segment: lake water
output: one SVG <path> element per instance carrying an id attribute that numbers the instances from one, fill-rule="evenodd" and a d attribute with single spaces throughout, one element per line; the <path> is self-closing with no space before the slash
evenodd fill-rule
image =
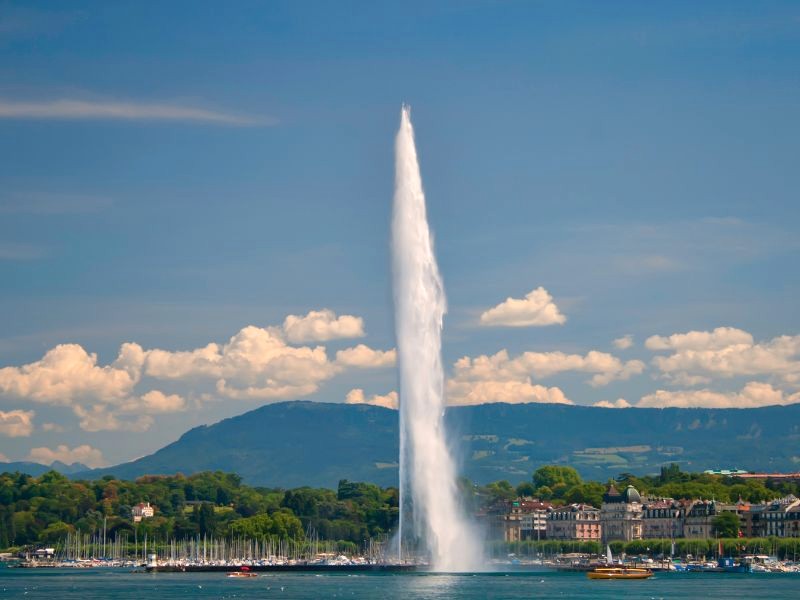
<path id="1" fill-rule="evenodd" d="M 220 598 L 229 599 L 305 599 L 328 598 L 365 599 L 419 598 L 442 599 L 520 599 L 543 598 L 608 599 L 633 598 L 646 600 L 675 599 L 725 599 L 768 598 L 772 600 L 797 600 L 800 596 L 800 574 L 773 575 L 695 574 L 658 574 L 646 581 L 606 581 L 590 580 L 582 573 L 530 572 L 507 574 L 446 575 L 430 574 L 335 574 L 260 574 L 259 578 L 229 579 L 220 573 L 166 574 L 150 574 L 108 569 L 85 570 L 57 569 L 2 569 L 0 573 L 0 598 L 44 598 L 52 600 Z"/>

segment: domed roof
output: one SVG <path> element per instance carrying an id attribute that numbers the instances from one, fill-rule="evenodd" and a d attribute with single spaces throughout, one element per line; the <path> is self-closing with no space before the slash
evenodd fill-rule
<path id="1" fill-rule="evenodd" d="M 641 497 L 639 492 L 631 485 L 629 485 L 623 494 L 624 501 L 627 503 L 641 503 Z"/>

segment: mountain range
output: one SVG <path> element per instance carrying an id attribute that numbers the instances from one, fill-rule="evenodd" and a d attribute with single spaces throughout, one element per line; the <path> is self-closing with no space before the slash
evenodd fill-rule
<path id="1" fill-rule="evenodd" d="M 615 409 L 551 404 L 496 404 L 448 408 L 446 420 L 463 475 L 480 484 L 505 478 L 513 483 L 529 479 L 534 470 L 544 464 L 573 465 L 584 478 L 603 481 L 625 472 L 639 474 L 656 473 L 661 465 L 675 462 L 688 472 L 735 467 L 752 471 L 796 471 L 800 462 L 800 404 L 752 409 L 648 408 Z M 77 472 L 72 477 L 95 478 L 109 473 L 121 478 L 134 478 L 147 474 L 191 473 L 204 470 L 236 471 L 247 484 L 277 487 L 318 486 L 335 487 L 340 478 L 396 486 L 398 475 L 398 411 L 367 405 L 294 401 L 271 404 L 211 425 L 194 428 L 152 455 L 111 467 Z"/>
<path id="2" fill-rule="evenodd" d="M 16 472 L 25 473 L 34 476 L 38 476 L 46 472 L 53 470 L 57 471 L 65 475 L 72 475 L 81 472 L 87 471 L 88 467 L 82 463 L 77 462 L 70 464 L 66 464 L 60 461 L 55 461 L 49 465 L 32 462 L 22 461 L 14 461 L 10 462 L 0 462 L 0 472 Z"/>

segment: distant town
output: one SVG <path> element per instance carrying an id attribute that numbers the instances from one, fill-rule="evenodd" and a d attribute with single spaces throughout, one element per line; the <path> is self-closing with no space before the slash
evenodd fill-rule
<path id="1" fill-rule="evenodd" d="M 502 539 L 507 542 L 531 540 L 594 541 L 602 542 L 659 539 L 760 538 L 765 537 L 800 538 L 800 500 L 792 493 L 766 502 L 752 503 L 740 498 L 735 504 L 711 499 L 677 499 L 643 495 L 631 484 L 621 490 L 612 483 L 604 495 L 600 508 L 584 503 L 574 503 L 560 506 L 532 497 L 520 497 L 513 500 L 504 500 L 487 509 L 482 515 L 492 525 L 490 539 Z M 800 481 L 800 474 L 793 474 L 793 480 Z"/>
<path id="2" fill-rule="evenodd" d="M 38 477 L 17 473 L 0 473 L 0 559 L 24 566 L 145 566 L 156 569 L 224 567 L 237 564 L 268 565 L 380 565 L 389 559 L 399 514 L 397 488 L 341 480 L 336 490 L 304 487 L 285 490 L 247 486 L 233 473 L 205 472 L 192 475 L 148 476 L 127 482 L 108 475 L 96 481 L 71 480 L 53 470 Z M 689 559 L 728 556 L 768 556 L 783 562 L 767 563 L 782 571 L 795 566 L 800 546 L 800 473 L 750 473 L 735 469 L 686 474 L 676 465 L 663 466 L 659 475 L 639 477 L 626 473 L 606 483 L 584 481 L 571 466 L 542 466 L 529 479 L 514 486 L 506 480 L 479 486 L 463 479 L 459 482 L 464 504 L 483 528 L 488 556 L 500 561 L 532 559 L 561 568 L 573 568 L 575 557 L 602 556 L 605 548 L 623 556 L 642 556 L 674 569 L 671 557 Z"/>

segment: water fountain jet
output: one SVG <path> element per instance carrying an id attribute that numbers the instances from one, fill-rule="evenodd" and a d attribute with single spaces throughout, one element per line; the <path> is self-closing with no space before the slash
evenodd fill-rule
<path id="1" fill-rule="evenodd" d="M 479 570 L 482 562 L 482 548 L 474 529 L 462 509 L 456 481 L 456 467 L 448 447 L 444 421 L 445 401 L 441 349 L 441 335 L 446 305 L 444 289 L 433 249 L 433 242 L 427 219 L 425 197 L 419 168 L 409 106 L 402 105 L 400 126 L 396 139 L 396 167 L 392 230 L 393 283 L 400 391 L 400 513 L 399 546 L 402 547 L 409 503 L 413 504 L 412 533 L 415 538 L 424 541 L 433 569 L 453 572 Z"/>

